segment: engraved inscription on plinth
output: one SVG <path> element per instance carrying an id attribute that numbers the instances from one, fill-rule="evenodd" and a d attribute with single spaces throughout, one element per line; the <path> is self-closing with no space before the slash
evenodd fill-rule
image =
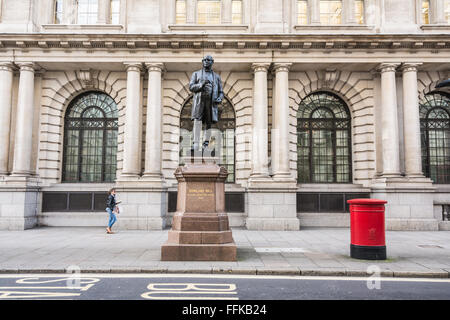
<path id="1" fill-rule="evenodd" d="M 200 182 L 193 182 L 187 187 L 186 198 L 186 210 L 189 212 L 214 212 L 215 210 L 214 206 L 215 202 L 214 191 L 214 185 L 208 186 L 212 183 L 207 183 L 203 184 Z"/>
<path id="2" fill-rule="evenodd" d="M 197 164 L 189 163 L 177 169 L 175 175 L 178 181 L 178 188 L 177 211 L 174 215 L 172 225 L 172 230 L 169 231 L 168 240 L 161 248 L 161 260 L 166 261 L 236 261 L 236 248 L 229 225 L 228 217 L 225 211 L 225 202 L 224 183 L 227 176 L 226 169 L 215 164 L 207 163 Z"/>

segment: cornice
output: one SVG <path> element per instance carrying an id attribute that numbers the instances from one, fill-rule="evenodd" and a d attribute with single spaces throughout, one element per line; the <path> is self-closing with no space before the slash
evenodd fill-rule
<path id="1" fill-rule="evenodd" d="M 295 34 L 278 35 L 262 34 L 208 34 L 158 34 L 146 35 L 124 34 L 40 34 L 0 34 L 0 50 L 15 49 L 21 50 L 40 49 L 56 49 L 75 50 L 79 49 L 98 50 L 142 50 L 175 49 L 179 50 L 196 49 L 211 49 L 224 50 L 228 49 L 243 50 L 279 50 L 279 51 L 296 49 L 333 51 L 331 50 L 351 50 L 386 51 L 403 49 L 404 50 L 450 50 L 450 38 L 448 34 L 408 35 L 339 35 L 307 34 L 303 35 Z"/>

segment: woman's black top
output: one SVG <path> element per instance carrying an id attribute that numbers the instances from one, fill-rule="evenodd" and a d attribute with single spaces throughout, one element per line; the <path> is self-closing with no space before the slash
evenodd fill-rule
<path id="1" fill-rule="evenodd" d="M 107 208 L 111 208 L 109 209 L 114 210 L 114 209 L 116 205 L 116 203 L 115 196 L 111 194 L 108 196 L 107 203 Z"/>

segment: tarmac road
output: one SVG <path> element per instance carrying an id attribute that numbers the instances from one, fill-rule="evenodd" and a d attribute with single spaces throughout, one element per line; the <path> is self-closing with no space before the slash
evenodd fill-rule
<path id="1" fill-rule="evenodd" d="M 371 278 L 278 276 L 210 275 L 162 274 L 75 274 L 59 275 L 37 274 L 32 275 L 10 274 L 2 274 L 0 278 L 0 300 L 16 300 L 29 299 L 46 300 L 50 299 L 99 300 L 211 300 L 322 300 L 417 300 L 450 300 L 450 279 Z"/>

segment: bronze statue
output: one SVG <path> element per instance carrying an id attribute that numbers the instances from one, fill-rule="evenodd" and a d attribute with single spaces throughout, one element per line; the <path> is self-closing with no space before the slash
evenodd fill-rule
<path id="1" fill-rule="evenodd" d="M 203 66 L 202 70 L 195 71 L 192 75 L 189 86 L 190 91 L 194 94 L 193 101 L 191 119 L 194 122 L 193 127 L 193 133 L 194 137 L 193 141 L 192 152 L 199 151 L 200 141 L 200 134 L 203 124 L 205 124 L 204 136 L 204 140 L 202 149 L 203 151 L 208 147 L 211 135 L 211 125 L 219 121 L 219 113 L 218 106 L 221 104 L 224 97 L 221 79 L 219 75 L 212 70 L 212 67 L 214 60 L 209 54 L 203 58 L 202 62 Z"/>

